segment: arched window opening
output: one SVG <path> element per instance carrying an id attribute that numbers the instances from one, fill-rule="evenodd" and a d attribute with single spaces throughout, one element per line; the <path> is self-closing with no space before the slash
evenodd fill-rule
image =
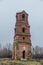
<path id="1" fill-rule="evenodd" d="M 25 40 L 25 37 L 23 37 L 23 40 Z"/>
<path id="2" fill-rule="evenodd" d="M 25 28 L 22 28 L 22 32 L 25 32 Z"/>
<path id="3" fill-rule="evenodd" d="M 22 16 L 22 20 L 25 20 L 25 15 L 23 14 Z"/>

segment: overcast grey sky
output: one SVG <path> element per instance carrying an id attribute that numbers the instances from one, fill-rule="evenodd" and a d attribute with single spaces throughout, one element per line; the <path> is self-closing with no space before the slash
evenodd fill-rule
<path id="1" fill-rule="evenodd" d="M 29 14 L 29 18 L 28 18 L 30 26 L 31 26 L 30 29 L 32 37 L 31 35 L 32 46 L 33 45 L 34 46 L 38 45 L 43 47 L 43 0 L 0 0 L 0 43 L 3 45 L 7 44 L 5 43 L 9 43 L 13 44 L 13 42 L 14 30 L 16 19 L 15 20 L 16 12 L 22 12 L 20 11 L 24 10 Z"/>

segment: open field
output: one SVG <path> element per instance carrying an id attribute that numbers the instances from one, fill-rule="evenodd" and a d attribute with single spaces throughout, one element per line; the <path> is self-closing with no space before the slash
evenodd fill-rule
<path id="1" fill-rule="evenodd" d="M 14 60 L 7 60 L 3 59 L 1 60 L 0 61 L 0 65 L 43 65 L 43 60 L 39 60 L 41 61 L 37 60 L 38 61 L 34 60 L 29 61 L 31 60 L 28 61 L 24 61 Z"/>

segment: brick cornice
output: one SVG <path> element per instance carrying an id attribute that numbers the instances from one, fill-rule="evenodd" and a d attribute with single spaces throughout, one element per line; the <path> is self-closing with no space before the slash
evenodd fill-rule
<path id="1" fill-rule="evenodd" d="M 32 45 L 30 40 L 26 41 L 28 40 L 15 40 L 14 44 L 15 42 L 15 44 L 22 43 L 26 43 L 27 45 L 27 43 L 31 45 Z"/>
<path id="2" fill-rule="evenodd" d="M 23 35 L 27 36 L 31 36 L 30 37 L 32 36 L 28 33 L 24 33 L 20 32 L 22 33 L 15 33 L 15 37 L 16 35 L 25 36 Z"/>

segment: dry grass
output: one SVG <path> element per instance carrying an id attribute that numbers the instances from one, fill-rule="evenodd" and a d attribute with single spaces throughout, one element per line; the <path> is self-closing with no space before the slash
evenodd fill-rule
<path id="1" fill-rule="evenodd" d="M 38 62 L 34 60 L 33 61 L 31 60 L 32 61 L 28 60 L 30 61 L 25 61 L 13 60 L 7 60 L 1 59 L 3 60 L 0 60 L 0 65 L 1 65 L 1 63 L 3 63 L 9 65 L 41 65 L 41 62 L 43 62 L 43 60 L 40 60 L 40 62 Z"/>

